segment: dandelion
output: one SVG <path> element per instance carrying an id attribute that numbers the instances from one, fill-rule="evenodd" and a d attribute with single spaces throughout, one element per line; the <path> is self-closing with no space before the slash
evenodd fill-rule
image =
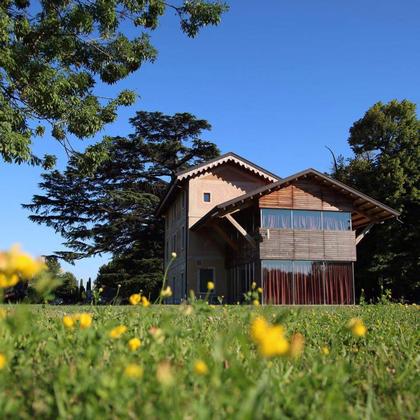
<path id="1" fill-rule="evenodd" d="M 259 353 L 264 357 L 270 357 L 287 354 L 290 346 L 284 334 L 285 332 L 283 326 L 279 325 L 271 325 L 262 317 L 258 317 L 251 323 L 251 337 L 257 345 Z"/>
<path id="2" fill-rule="evenodd" d="M 254 306 L 259 306 L 260 304 L 259 300 L 258 299 L 254 299 L 252 303 Z"/>
<path id="3" fill-rule="evenodd" d="M 128 341 L 128 346 L 131 351 L 136 351 L 139 347 L 140 349 L 141 344 L 141 340 L 138 338 L 133 338 Z"/>
<path id="4" fill-rule="evenodd" d="M 75 321 L 73 317 L 69 315 L 64 315 L 62 321 L 64 326 L 68 329 L 73 329 L 74 327 Z"/>
<path id="5" fill-rule="evenodd" d="M 172 296 L 172 291 L 170 287 L 171 286 L 167 286 L 166 288 L 161 291 L 160 295 L 164 298 Z"/>
<path id="6" fill-rule="evenodd" d="M 15 286 L 18 283 L 19 279 L 18 275 L 14 274 L 10 274 L 8 275 L 1 273 L 0 274 L 0 288 L 6 288 Z"/>
<path id="7" fill-rule="evenodd" d="M 139 294 L 132 294 L 129 298 L 129 303 L 132 305 L 136 305 L 140 303 L 141 299 L 141 295 Z"/>
<path id="8" fill-rule="evenodd" d="M 326 356 L 330 354 L 330 350 L 329 350 L 328 346 L 323 346 L 321 349 L 321 353 Z"/>
<path id="9" fill-rule="evenodd" d="M 79 313 L 77 319 L 78 317 L 80 328 L 82 329 L 86 329 L 90 327 L 92 323 L 92 315 L 89 313 Z"/>
<path id="10" fill-rule="evenodd" d="M 148 307 L 150 304 L 150 302 L 146 296 L 142 296 L 141 301 L 142 306 L 144 307 Z"/>
<path id="11" fill-rule="evenodd" d="M 347 326 L 355 337 L 363 337 L 365 336 L 367 332 L 367 328 L 364 324 L 362 320 L 358 318 L 353 318 L 348 322 Z"/>
<path id="12" fill-rule="evenodd" d="M 210 281 L 207 284 L 207 288 L 209 291 L 214 290 L 215 286 L 214 282 Z"/>
<path id="13" fill-rule="evenodd" d="M 2 353 L 0 353 L 0 369 L 4 369 L 6 365 L 7 361 L 7 360 L 6 356 Z"/>
<path id="14" fill-rule="evenodd" d="M 142 377 L 144 372 L 143 368 L 137 364 L 131 363 L 127 365 L 124 371 L 124 375 L 129 378 L 133 379 L 137 379 Z"/>
<path id="15" fill-rule="evenodd" d="M 99 293 L 102 293 L 103 292 L 103 288 L 101 286 L 99 289 Z"/>
<path id="16" fill-rule="evenodd" d="M 260 286 L 257 290 L 258 293 L 261 294 L 263 293 L 263 290 Z"/>
<path id="17" fill-rule="evenodd" d="M 7 316 L 7 310 L 3 308 L 0 308 L 0 320 L 5 319 Z"/>
<path id="18" fill-rule="evenodd" d="M 205 362 L 201 360 L 197 360 L 194 364 L 194 372 L 198 375 L 203 376 L 208 374 L 208 368 Z"/>
<path id="19" fill-rule="evenodd" d="M 117 339 L 121 337 L 127 330 L 127 327 L 123 325 L 119 325 L 111 330 L 108 335 L 109 335 L 110 338 Z"/>
<path id="20" fill-rule="evenodd" d="M 254 281 L 253 283 L 252 281 L 251 288 L 253 290 L 257 287 L 257 283 Z"/>
<path id="21" fill-rule="evenodd" d="M 176 252 L 172 252 L 171 255 L 171 256 L 174 260 L 177 256 Z"/>

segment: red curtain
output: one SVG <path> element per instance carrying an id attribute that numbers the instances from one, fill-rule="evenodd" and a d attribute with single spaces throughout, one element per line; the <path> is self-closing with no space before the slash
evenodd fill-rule
<path id="1" fill-rule="evenodd" d="M 275 262 L 267 264 L 263 269 L 263 298 L 265 303 L 270 304 L 293 304 L 293 281 L 292 266 L 291 262 L 286 261 L 284 262 Z"/>
<path id="2" fill-rule="evenodd" d="M 326 265 L 325 276 L 325 296 L 326 304 L 354 304 L 353 293 L 353 272 L 351 263 L 329 263 Z"/>
<path id="3" fill-rule="evenodd" d="M 294 300 L 295 304 L 324 304 L 323 291 L 323 272 L 321 263 L 305 261 L 294 261 L 294 269 L 295 293 Z"/>

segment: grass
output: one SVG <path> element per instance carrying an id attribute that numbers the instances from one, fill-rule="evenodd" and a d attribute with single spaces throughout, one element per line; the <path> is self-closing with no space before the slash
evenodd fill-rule
<path id="1" fill-rule="evenodd" d="M 0 352 L 6 356 L 6 364 L 0 371 L 0 411 L 2 418 L 81 418 L 141 418 L 210 419 L 229 418 L 245 419 L 274 418 L 399 418 L 419 418 L 419 306 L 385 305 L 354 307 L 283 308 L 279 307 L 213 307 L 198 304 L 192 308 L 171 306 L 131 307 L 47 307 L 23 306 L 6 306 L 9 315 L 0 324 Z M 287 336 L 299 331 L 306 339 L 302 356 L 295 359 L 284 357 L 268 359 L 261 357 L 249 336 L 250 319 L 258 313 L 275 322 L 281 322 L 286 328 Z M 63 327 L 62 316 L 75 311 L 88 311 L 94 315 L 90 328 L 69 330 Z M 368 329 L 365 337 L 355 338 L 345 326 L 352 317 L 361 317 Z M 127 331 L 118 339 L 111 339 L 108 334 L 111 329 L 120 324 L 127 326 Z M 141 338 L 142 344 L 138 350 L 130 351 L 126 343 L 133 337 Z M 200 375 L 193 369 L 196 360 L 203 360 L 209 373 Z M 140 368 L 130 377 L 124 373 L 130 363 Z M 322 347 L 328 348 L 329 354 L 322 353 Z"/>

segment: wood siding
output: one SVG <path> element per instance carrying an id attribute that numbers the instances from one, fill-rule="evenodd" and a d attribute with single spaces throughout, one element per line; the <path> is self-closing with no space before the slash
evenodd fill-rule
<path id="1" fill-rule="evenodd" d="M 326 210 L 333 211 L 353 211 L 353 206 L 352 202 L 341 194 L 330 187 L 326 187 L 315 182 L 300 180 L 291 185 L 261 197 L 259 201 L 260 208 L 274 208 L 297 209 Z"/>
<path id="2" fill-rule="evenodd" d="M 316 260 L 339 261 L 356 261 L 355 231 L 325 231 L 305 230 L 271 229 L 261 228 L 260 233 L 262 240 L 260 244 L 260 259 L 267 259 L 296 260 Z"/>

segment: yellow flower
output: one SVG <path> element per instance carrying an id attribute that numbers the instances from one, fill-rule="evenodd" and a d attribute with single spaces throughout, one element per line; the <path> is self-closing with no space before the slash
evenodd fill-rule
<path id="1" fill-rule="evenodd" d="M 6 366 L 7 360 L 6 356 L 2 353 L 0 353 L 0 369 L 2 369 Z"/>
<path id="2" fill-rule="evenodd" d="M 290 345 L 284 335 L 284 328 L 280 325 L 271 325 L 262 317 L 258 317 L 251 323 L 251 337 L 257 345 L 259 353 L 264 357 L 268 358 L 279 355 L 285 355 L 288 353 Z"/>
<path id="3" fill-rule="evenodd" d="M 150 302 L 146 296 L 142 296 L 141 301 L 142 306 L 144 307 L 148 307 L 150 304 Z"/>
<path id="4" fill-rule="evenodd" d="M 259 294 L 262 294 L 263 292 L 263 290 L 260 286 L 257 290 Z"/>
<path id="5" fill-rule="evenodd" d="M 132 305 L 137 305 L 141 300 L 141 295 L 139 294 L 132 294 L 129 299 L 129 303 Z"/>
<path id="6" fill-rule="evenodd" d="M 289 353 L 292 358 L 296 358 L 300 356 L 303 352 L 304 344 L 304 338 L 302 334 L 298 333 L 297 333 L 293 335 L 291 340 L 290 345 Z"/>
<path id="7" fill-rule="evenodd" d="M 161 291 L 160 295 L 163 297 L 168 297 L 172 296 L 172 291 L 170 287 L 171 286 L 167 286 L 164 290 Z"/>
<path id="8" fill-rule="evenodd" d="M 205 362 L 201 360 L 197 360 L 194 364 L 194 371 L 197 375 L 204 376 L 202 375 L 207 375 L 208 371 L 208 368 Z"/>
<path id="9" fill-rule="evenodd" d="M 67 329 L 73 329 L 74 327 L 75 322 L 73 317 L 69 315 L 64 315 L 62 321 L 64 325 Z"/>
<path id="10" fill-rule="evenodd" d="M 207 288 L 209 291 L 214 290 L 215 287 L 214 282 L 210 281 L 207 283 Z"/>
<path id="11" fill-rule="evenodd" d="M 123 325 L 119 325 L 111 330 L 109 333 L 109 337 L 114 339 L 118 339 L 119 338 L 127 331 L 127 327 Z"/>
<path id="12" fill-rule="evenodd" d="M 362 337 L 366 335 L 367 331 L 367 329 L 362 320 L 358 318 L 352 318 L 347 325 L 350 330 L 355 337 Z"/>
<path id="13" fill-rule="evenodd" d="M 133 338 L 128 341 L 128 346 L 131 351 L 136 351 L 139 347 L 140 349 L 141 344 L 141 340 L 137 338 Z"/>
<path id="14" fill-rule="evenodd" d="M 254 290 L 257 286 L 256 282 L 252 282 L 251 287 L 252 290 Z"/>
<path id="15" fill-rule="evenodd" d="M 3 308 L 0 308 L 0 320 L 3 319 L 5 319 L 7 316 L 7 310 Z"/>
<path id="16" fill-rule="evenodd" d="M 22 277 L 26 279 L 30 279 L 40 272 L 46 268 L 45 263 L 40 259 L 36 259 L 32 258 L 29 254 L 22 252 L 19 245 L 13 245 L 8 254 L 8 271 L 19 273 Z"/>
<path id="17" fill-rule="evenodd" d="M 254 306 L 259 306 L 260 304 L 259 300 L 258 299 L 254 299 L 252 303 Z"/>
<path id="18" fill-rule="evenodd" d="M 321 353 L 324 355 L 328 355 L 330 354 L 330 350 L 329 350 L 328 346 L 323 346 L 321 349 Z"/>
<path id="19" fill-rule="evenodd" d="M 7 275 L 2 273 L 0 273 L 0 288 L 6 288 L 15 286 L 18 283 L 19 279 L 18 275 L 16 274 L 11 274 Z"/>
<path id="20" fill-rule="evenodd" d="M 89 313 L 79 313 L 81 314 L 77 314 L 77 319 L 79 320 L 79 324 L 81 329 L 86 329 L 90 327 L 92 323 L 92 315 Z"/>
<path id="21" fill-rule="evenodd" d="M 124 371 L 124 374 L 125 376 L 133 379 L 137 379 L 142 377 L 144 372 L 142 367 L 136 364 L 132 363 L 131 363 L 127 365 Z"/>

